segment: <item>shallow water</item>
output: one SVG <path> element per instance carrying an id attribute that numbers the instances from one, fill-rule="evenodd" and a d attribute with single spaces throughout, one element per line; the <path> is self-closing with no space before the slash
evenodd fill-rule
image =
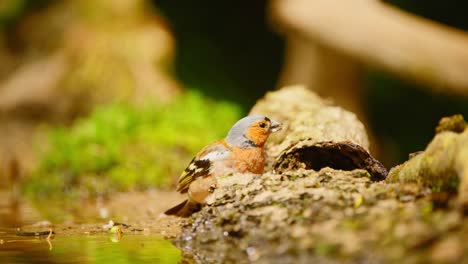
<path id="1" fill-rule="evenodd" d="M 0 258 L 2 263 L 111 263 L 115 264 L 120 263 L 178 263 L 181 258 L 180 251 L 176 248 L 168 241 L 154 235 L 124 235 L 119 239 L 114 234 L 86 235 L 78 235 L 62 236 L 57 234 L 51 239 L 47 239 L 47 236 L 37 237 L 31 237 L 17 236 L 15 229 L 0 229 Z"/>
<path id="2" fill-rule="evenodd" d="M 152 231 L 140 232 L 130 231 L 134 228 L 123 229 L 123 235 L 112 234 L 104 231 L 101 226 L 105 223 L 104 219 L 98 222 L 90 219 L 79 224 L 61 224 L 57 221 L 53 221 L 56 225 L 54 229 L 55 234 L 48 239 L 48 235 L 36 236 L 19 236 L 16 227 L 27 226 L 20 231 L 48 231 L 47 227 L 31 225 L 43 219 L 29 203 L 21 202 L 12 202 L 9 194 L 0 190 L 0 263 L 110 263 L 114 264 L 125 263 L 179 263 L 182 259 L 180 250 L 171 243 Z M 137 228 L 143 230 L 144 225 Z"/>

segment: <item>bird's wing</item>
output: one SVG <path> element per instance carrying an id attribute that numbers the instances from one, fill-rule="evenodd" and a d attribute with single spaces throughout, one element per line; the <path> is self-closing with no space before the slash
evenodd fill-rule
<path id="1" fill-rule="evenodd" d="M 209 145 L 201 150 L 192 160 L 184 171 L 179 178 L 178 183 L 177 190 L 181 193 L 186 193 L 188 190 L 190 184 L 199 177 L 209 176 L 211 167 L 214 161 L 224 160 L 230 157 L 231 151 L 229 147 L 223 141 L 219 141 L 215 143 L 210 145 Z"/>

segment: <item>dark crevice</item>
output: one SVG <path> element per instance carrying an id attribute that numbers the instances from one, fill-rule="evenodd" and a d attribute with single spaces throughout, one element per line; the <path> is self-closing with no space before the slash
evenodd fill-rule
<path id="1" fill-rule="evenodd" d="M 356 169 L 366 169 L 370 174 L 372 180 L 377 181 L 384 180 L 388 173 L 384 166 L 377 160 L 372 157 L 365 149 L 358 145 L 350 142 L 321 142 L 308 146 L 303 146 L 299 148 L 292 148 L 278 159 L 279 160 L 276 165 L 276 168 L 286 169 L 287 168 L 292 169 L 305 166 L 306 169 L 311 169 L 317 171 L 323 168 L 328 167 L 335 169 L 348 171 Z"/>

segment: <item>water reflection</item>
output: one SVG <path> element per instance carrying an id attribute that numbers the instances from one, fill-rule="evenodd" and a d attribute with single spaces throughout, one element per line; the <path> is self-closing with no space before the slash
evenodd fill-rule
<path id="1" fill-rule="evenodd" d="M 82 218 L 73 216 L 74 220 L 78 219 L 81 224 L 60 224 L 68 211 L 59 205 L 47 203 L 47 205 L 57 210 L 47 218 L 55 223 L 55 235 L 51 235 L 50 231 L 53 225 L 49 222 L 44 220 L 43 216 L 38 213 L 46 211 L 35 209 L 28 200 L 18 198 L 11 189 L 6 190 L 0 188 L 0 263 L 110 263 L 114 264 L 125 263 L 179 263 L 182 259 L 180 250 L 169 241 L 165 240 L 159 236 L 147 232 L 143 233 L 143 229 L 126 226 L 116 226 L 107 232 L 102 229 L 103 219 L 96 220 L 90 217 Z M 40 231 L 41 237 L 34 234 Z M 135 208 L 129 208 L 132 212 Z"/>
<path id="2" fill-rule="evenodd" d="M 45 236 L 39 237 L 31 237 L 17 236 L 15 230 L 10 228 L 0 228 L 0 258 L 3 263 L 110 263 L 114 264 L 125 263 L 178 263 L 181 259 L 180 251 L 176 248 L 168 241 L 153 235 L 137 235 L 131 234 L 118 237 L 114 234 L 88 235 L 62 235 L 57 234 L 49 239 Z"/>

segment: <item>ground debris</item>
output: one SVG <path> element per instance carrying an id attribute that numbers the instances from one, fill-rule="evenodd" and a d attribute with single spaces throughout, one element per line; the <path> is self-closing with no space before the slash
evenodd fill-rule
<path id="1" fill-rule="evenodd" d="M 16 235 L 19 236 L 49 236 L 56 233 L 51 229 L 53 228 L 51 228 L 47 231 L 40 231 L 28 232 L 22 231 L 19 229 L 17 230 Z"/>

